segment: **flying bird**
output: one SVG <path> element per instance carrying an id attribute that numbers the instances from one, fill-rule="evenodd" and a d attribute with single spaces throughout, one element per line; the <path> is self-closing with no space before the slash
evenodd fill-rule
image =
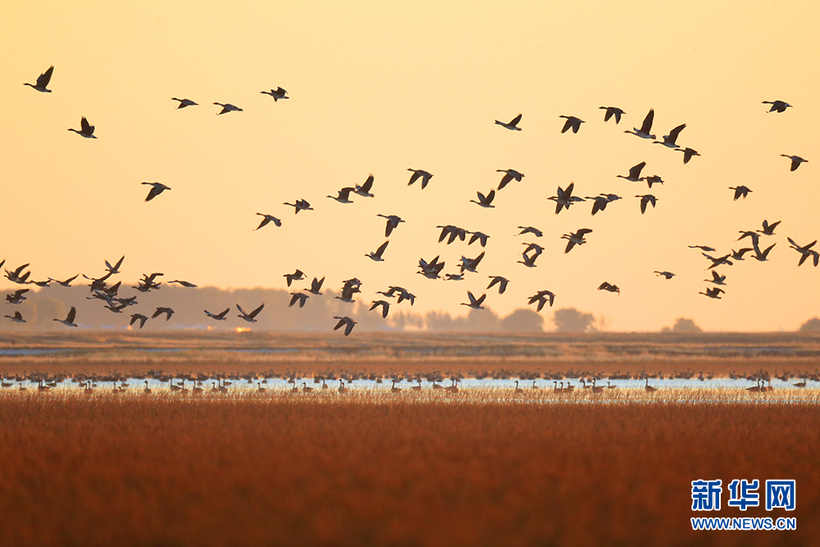
<path id="1" fill-rule="evenodd" d="M 381 307 L 381 313 L 383 318 L 386 318 L 388 314 L 390 303 L 385 300 L 377 300 L 372 302 L 372 304 L 368 311 L 373 311 L 376 307 Z"/>
<path id="2" fill-rule="evenodd" d="M 799 167 L 801 163 L 809 161 L 797 155 L 780 154 L 782 157 L 786 157 L 791 160 L 790 171 L 795 171 Z"/>
<path id="3" fill-rule="evenodd" d="M 269 91 L 262 91 L 259 93 L 270 95 L 276 103 L 280 99 L 288 99 L 291 97 L 287 96 L 287 91 L 281 87 L 277 87 L 277 89 Z"/>
<path id="4" fill-rule="evenodd" d="M 72 131 L 86 138 L 92 138 L 97 139 L 94 135 L 95 126 L 90 125 L 85 117 L 81 117 L 81 128 L 80 130 L 69 128 L 68 131 Z"/>
<path id="5" fill-rule="evenodd" d="M 734 194 L 733 201 L 735 201 L 742 197 L 745 199 L 749 193 L 753 191 L 744 185 L 740 185 L 735 187 L 729 187 L 730 190 L 734 190 Z"/>
<path id="6" fill-rule="evenodd" d="M 549 303 L 549 306 L 552 307 L 554 303 L 555 295 L 552 291 L 546 290 L 541 290 L 528 298 L 528 306 L 537 302 L 537 311 L 540 312 L 546 303 Z"/>
<path id="7" fill-rule="evenodd" d="M 676 141 L 680 133 L 686 126 L 686 124 L 682 124 L 672 129 L 668 135 L 664 135 L 662 141 L 654 141 L 654 143 L 661 144 L 666 147 L 675 149 L 679 149 L 678 148 Z"/>
<path id="8" fill-rule="evenodd" d="M 769 113 L 774 112 L 783 113 L 788 108 L 793 106 L 788 103 L 781 100 L 776 100 L 774 101 L 762 101 L 762 104 L 769 104 L 772 106 L 768 111 Z"/>
<path id="9" fill-rule="evenodd" d="M 169 307 L 157 307 L 154 313 L 150 318 L 156 318 L 164 314 L 166 315 L 166 321 L 170 320 L 171 316 L 175 313 L 173 309 Z"/>
<path id="10" fill-rule="evenodd" d="M 389 215 L 377 214 L 377 216 L 381 217 L 386 219 L 385 237 L 389 237 L 392 231 L 397 228 L 399 224 L 405 222 L 403 219 L 396 215 Z"/>
<path id="11" fill-rule="evenodd" d="M 473 232 L 466 232 L 472 235 L 471 236 L 467 244 L 470 245 L 477 241 L 478 241 L 481 247 L 485 247 L 490 236 L 484 233 L 479 231 Z"/>
<path id="12" fill-rule="evenodd" d="M 605 109 L 604 119 L 604 123 L 614 116 L 615 122 L 617 124 L 620 122 L 621 116 L 626 113 L 620 108 L 611 106 L 607 107 L 603 106 L 600 106 L 599 109 Z"/>
<path id="13" fill-rule="evenodd" d="M 264 303 L 249 313 L 244 311 L 238 304 L 236 306 L 240 313 L 239 317 L 244 320 L 248 322 L 253 323 L 257 322 L 256 317 L 259 313 L 264 307 Z"/>
<path id="14" fill-rule="evenodd" d="M 142 329 L 147 321 L 148 317 L 142 314 L 134 313 L 131 317 L 129 324 L 130 327 L 135 323 L 139 321 L 139 328 Z"/>
<path id="15" fill-rule="evenodd" d="M 192 100 L 185 98 L 181 99 L 174 97 L 173 96 L 171 100 L 177 101 L 181 104 L 178 105 L 177 109 L 180 109 L 185 108 L 191 106 L 196 106 L 199 104 Z"/>
<path id="16" fill-rule="evenodd" d="M 800 246 L 789 237 L 786 238 L 790 244 L 790 247 L 794 249 L 801 254 L 798 266 L 801 266 L 809 256 L 813 256 L 813 262 L 815 267 L 818 266 L 818 261 L 820 261 L 820 255 L 818 252 L 811 249 L 817 242 L 816 240 L 804 246 Z"/>
<path id="17" fill-rule="evenodd" d="M 593 201 L 593 205 L 591 214 L 594 215 L 599 211 L 603 211 L 610 202 L 622 199 L 621 197 L 614 194 L 603 194 L 603 193 L 596 196 L 589 196 L 584 199 Z"/>
<path id="18" fill-rule="evenodd" d="M 223 321 L 227 320 L 227 317 L 226 317 L 230 310 L 230 308 L 228 308 L 218 314 L 215 314 L 206 310 L 204 310 L 204 312 L 207 316 L 211 318 L 219 321 Z"/>
<path id="19" fill-rule="evenodd" d="M 618 286 L 605 281 L 598 286 L 597 290 L 604 290 L 609 292 L 616 293 L 620 296 L 620 290 Z"/>
<path id="20" fill-rule="evenodd" d="M 301 270 L 297 269 L 293 274 L 283 274 L 287 282 L 287 286 L 290 287 L 293 281 L 298 281 L 304 279 L 305 277 L 304 273 Z"/>
<path id="21" fill-rule="evenodd" d="M 575 232 L 571 232 L 567 234 L 562 235 L 560 239 L 567 239 L 568 241 L 564 253 L 568 253 L 575 245 L 581 245 L 586 243 L 584 236 L 592 231 L 591 229 L 583 228 Z"/>
<path id="22" fill-rule="evenodd" d="M 374 261 L 378 262 L 385 261 L 382 257 L 383 254 L 388 245 L 389 240 L 387 240 L 377 248 L 376 252 L 371 252 L 365 255 L 370 258 Z"/>
<path id="23" fill-rule="evenodd" d="M 683 163 L 686 164 L 690 161 L 693 156 L 701 156 L 696 150 L 687 147 L 682 149 L 678 147 L 676 150 L 681 152 L 684 154 L 683 159 Z"/>
<path id="24" fill-rule="evenodd" d="M 565 189 L 559 186 L 557 188 L 557 195 L 548 197 L 547 199 L 555 201 L 556 205 L 555 214 L 558 214 L 565 206 L 568 210 L 573 203 L 584 201 L 584 199 L 576 196 L 571 196 L 574 188 L 574 181 Z"/>
<path id="25" fill-rule="evenodd" d="M 476 192 L 479 201 L 473 200 L 468 201 L 475 203 L 484 208 L 493 208 L 495 207 L 492 202 L 495 196 L 495 190 L 491 190 L 486 196 L 480 192 Z"/>
<path id="26" fill-rule="evenodd" d="M 171 188 L 162 183 L 158 182 L 143 182 L 140 184 L 153 186 L 152 187 L 145 199 L 146 202 L 153 200 L 157 196 L 166 190 L 170 190 Z"/>
<path id="27" fill-rule="evenodd" d="M 482 297 L 477 298 L 469 291 L 467 291 L 467 294 L 469 301 L 468 303 L 461 303 L 461 304 L 477 310 L 484 309 L 481 305 L 486 298 L 486 294 L 482 294 Z"/>
<path id="28" fill-rule="evenodd" d="M 293 204 L 286 202 L 282 203 L 285 205 L 292 206 L 295 208 L 295 215 L 302 210 L 313 210 L 311 206 L 307 201 L 303 199 L 296 200 Z"/>
<path id="29" fill-rule="evenodd" d="M 421 178 L 421 189 L 427 188 L 426 187 L 433 175 L 425 170 L 408 168 L 408 170 L 413 173 L 409 179 L 408 186 L 413 184 L 417 179 Z"/>
<path id="30" fill-rule="evenodd" d="M 193 283 L 183 280 L 171 280 L 166 283 L 170 284 L 174 283 L 186 288 L 197 288 L 197 285 Z"/>
<path id="31" fill-rule="evenodd" d="M 715 270 L 711 270 L 712 275 L 712 279 L 705 279 L 704 281 L 712 283 L 716 285 L 725 285 L 725 281 L 726 277 L 725 275 L 721 275 Z"/>
<path id="32" fill-rule="evenodd" d="M 644 214 L 646 210 L 648 204 L 651 204 L 655 209 L 658 198 L 651 194 L 646 194 L 644 195 L 636 195 L 635 197 L 641 198 L 640 205 L 641 214 Z"/>
<path id="33" fill-rule="evenodd" d="M 478 265 L 486 254 L 483 252 L 476 257 L 472 259 L 462 256 L 460 266 L 460 272 L 469 271 L 467 272 L 477 273 L 476 269 Z"/>
<path id="34" fill-rule="evenodd" d="M 263 218 L 258 226 L 254 231 L 258 230 L 265 226 L 271 222 L 273 222 L 277 227 L 281 227 L 281 220 L 269 214 L 258 213 L 256 214 L 263 217 Z"/>
<path id="35" fill-rule="evenodd" d="M 20 289 L 12 293 L 6 295 L 6 299 L 9 304 L 20 304 L 24 300 L 26 300 L 25 293 L 29 292 L 29 289 Z"/>
<path id="36" fill-rule="evenodd" d="M 21 311 L 15 311 L 13 316 L 7 315 L 3 317 L 9 318 L 12 322 L 21 323 L 26 323 L 26 321 L 22 316 L 20 312 Z"/>
<path id="37" fill-rule="evenodd" d="M 641 128 L 633 128 L 633 131 L 626 130 L 625 133 L 633 134 L 640 137 L 644 139 L 655 139 L 655 135 L 650 133 L 652 126 L 654 118 L 654 109 L 650 109 L 643 122 Z"/>
<path id="38" fill-rule="evenodd" d="M 375 197 L 370 191 L 372 188 L 374 181 L 374 177 L 371 173 L 366 180 L 362 185 L 355 185 L 353 192 L 360 196 L 367 197 Z"/>
<path id="39" fill-rule="evenodd" d="M 59 322 L 67 326 L 71 327 L 75 327 L 79 326 L 75 323 L 76 311 L 76 307 L 72 306 L 69 311 L 67 315 L 66 319 L 60 319 L 54 318 L 53 321 Z"/>
<path id="40" fill-rule="evenodd" d="M 501 172 L 505 173 L 500 182 L 498 188 L 499 191 L 505 187 L 508 183 L 514 180 L 519 183 L 525 175 L 513 169 L 498 169 L 497 172 Z"/>
<path id="41" fill-rule="evenodd" d="M 229 103 L 223 103 L 215 102 L 212 104 L 217 105 L 222 107 L 221 111 L 216 114 L 219 115 L 231 112 L 239 112 L 243 111 L 243 109 Z"/>
<path id="42" fill-rule="evenodd" d="M 562 134 L 566 132 L 571 128 L 573 133 L 577 133 L 580 129 L 580 125 L 586 122 L 574 116 L 561 115 L 558 117 L 566 119 L 566 120 L 561 131 Z"/>
<path id="43" fill-rule="evenodd" d="M 335 200 L 340 203 L 346 204 L 353 203 L 349 198 L 350 193 L 356 190 L 352 187 L 345 187 L 337 191 L 339 195 L 335 196 L 328 195 L 327 197 Z"/>
<path id="44" fill-rule="evenodd" d="M 120 273 L 119 267 L 120 268 L 124 260 L 125 256 L 124 255 L 112 266 L 106 259 L 105 262 L 106 269 L 111 275 Z"/>
<path id="45" fill-rule="evenodd" d="M 530 226 L 524 227 L 526 226 L 519 226 L 517 228 L 522 230 L 516 235 L 523 235 L 527 233 L 533 234 L 536 237 L 542 237 L 544 232 L 534 227 Z"/>
<path id="46" fill-rule="evenodd" d="M 47 89 L 47 87 L 53 74 L 54 66 L 52 66 L 48 69 L 38 77 L 35 84 L 27 83 L 22 84 L 31 87 L 40 92 L 47 93 L 51 93 L 51 89 Z"/>
<path id="47" fill-rule="evenodd" d="M 495 275 L 497 276 L 488 276 L 491 280 L 487 287 L 487 291 L 495 285 L 498 285 L 498 293 L 503 294 L 506 290 L 509 280 L 502 276 Z"/>
<path id="48" fill-rule="evenodd" d="M 660 176 L 656 175 L 651 175 L 653 176 L 648 176 L 643 179 L 647 182 L 649 188 L 651 189 L 652 185 L 655 184 L 663 184 L 664 182 Z"/>
<path id="49" fill-rule="evenodd" d="M 498 120 L 495 120 L 495 124 L 501 125 L 503 127 L 510 130 L 521 131 L 521 128 L 517 127 L 517 125 L 520 121 L 522 117 L 522 114 L 518 114 L 517 116 L 513 118 L 510 122 L 506 123 L 502 122 Z"/>
<path id="50" fill-rule="evenodd" d="M 50 282 L 54 282 L 64 287 L 69 287 L 71 282 L 79 276 L 79 274 L 62 281 L 51 278 L 50 277 L 48 278 Z"/>
<path id="51" fill-rule="evenodd" d="M 325 276 L 320 280 L 314 277 L 311 284 L 311 288 L 307 291 L 311 293 L 318 296 L 322 294 L 320 291 L 324 281 L 325 281 Z"/>
<path id="52" fill-rule="evenodd" d="M 774 235 L 774 231 L 781 222 L 780 220 L 770 224 L 765 218 L 762 223 L 762 230 L 757 230 L 758 233 L 765 235 Z"/>
<path id="53" fill-rule="evenodd" d="M 347 316 L 339 317 L 341 316 L 334 316 L 334 318 L 339 320 L 333 330 L 338 330 L 343 326 L 345 327 L 344 334 L 347 337 L 352 331 L 357 322 L 351 318 Z"/>
<path id="54" fill-rule="evenodd" d="M 667 281 L 668 280 L 675 276 L 675 274 L 671 272 L 667 271 L 654 271 L 654 273 L 660 277 L 664 277 Z"/>
<path id="55" fill-rule="evenodd" d="M 623 178 L 630 181 L 635 182 L 639 182 L 644 180 L 640 175 L 641 171 L 647 163 L 645 161 L 636 165 L 629 169 L 629 173 L 627 176 L 621 175 L 616 175 L 616 177 Z"/>
<path id="56" fill-rule="evenodd" d="M 292 297 L 288 306 L 291 307 L 298 302 L 300 308 L 304 307 L 304 306 L 309 295 L 301 292 L 290 293 Z"/>
<path id="57" fill-rule="evenodd" d="M 721 299 L 720 293 L 725 293 L 725 291 L 718 287 L 711 287 L 706 289 L 706 292 L 700 292 L 698 293 L 714 299 Z"/>

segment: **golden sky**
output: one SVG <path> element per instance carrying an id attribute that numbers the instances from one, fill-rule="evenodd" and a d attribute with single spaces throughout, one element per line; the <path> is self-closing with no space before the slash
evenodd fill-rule
<path id="1" fill-rule="evenodd" d="M 104 261 L 126 256 L 122 276 L 131 281 L 150 271 L 218 287 L 285 287 L 283 275 L 299 267 L 309 276 L 327 276 L 326 288 L 339 290 L 344 279 L 360 277 L 365 301 L 390 285 L 402 285 L 419 297 L 413 311 L 441 309 L 461 315 L 468 290 L 481 295 L 491 274 L 512 280 L 504 296 L 489 290 L 485 305 L 502 315 L 525 305 L 528 296 L 544 288 L 557 293 L 555 307 L 574 307 L 603 318 L 609 330 L 657 330 L 684 315 L 708 330 L 791 330 L 820 313 L 819 269 L 798 261 L 785 236 L 803 245 L 820 237 L 817 122 L 820 118 L 820 74 L 814 69 L 820 8 L 815 2 L 474 2 L 148 2 L 18 2 L 0 9 L 4 125 L 2 133 L 3 236 L 0 257 L 9 269 L 29 261 L 34 279 L 103 274 Z M 777 243 L 767 262 L 745 261 L 717 269 L 728 277 L 722 301 L 705 298 L 708 261 L 686 245 L 711 245 L 722 255 L 740 247 L 737 231 L 760 229 L 763 219 L 783 222 L 765 244 Z M 447 272 L 456 272 L 459 257 L 479 255 L 479 245 L 437 243 L 440 224 L 452 224 L 491 235 L 479 272 L 459 282 L 433 281 L 416 274 L 418 259 L 441 255 Z M 624 133 L 641 122 L 653 107 L 657 137 L 686 122 L 677 143 L 702 153 L 683 166 L 681 154 Z M 550 197 L 573 181 L 580 197 L 612 192 L 624 197 L 593 217 L 587 202 L 556 215 Z M 515 168 L 526 176 L 498 193 L 492 210 L 468 202 L 497 185 L 505 168 Z M 375 199 L 356 197 L 345 206 L 324 197 L 361 182 L 373 174 Z M 364 257 L 384 241 L 384 221 L 378 214 L 396 214 L 407 220 L 393 233 L 381 264 Z M 615 177 L 644 160 L 644 175 L 661 174 L 666 184 L 652 188 Z M 533 270 L 518 264 L 525 240 L 546 247 Z M 588 243 L 565 254 L 562 233 L 591 227 Z M 23 86 L 54 64 L 50 95 Z M 173 188 L 146 204 L 142 181 L 160 181 Z M 427 189 L 407 185 L 412 167 L 435 174 Z M 563 113 L 586 120 L 577 134 L 560 134 Z M 96 127 L 96 141 L 66 131 L 77 127 L 83 115 Z M 656 194 L 658 207 L 641 216 L 635 194 Z M 627 111 L 620 125 L 603 121 L 602 104 Z M 778 99 L 795 105 L 782 114 L 768 113 L 761 101 Z M 283 202 L 306 198 L 316 209 L 295 215 Z M 274 214 L 284 223 L 257 231 L 258 212 Z M 522 112 L 521 132 L 508 131 L 492 122 L 507 121 Z M 283 86 L 292 99 L 276 102 L 260 91 Z M 543 229 L 543 239 L 515 235 L 520 224 Z M 733 202 L 729 185 L 751 187 L 749 199 Z M 793 173 L 782 154 L 796 154 L 810 160 Z M 233 103 L 245 110 L 218 116 L 215 101 Z M 178 111 L 172 97 L 188 97 L 200 105 Z M 620 296 L 595 289 L 603 280 L 620 286 Z M 655 269 L 677 273 L 669 282 L 654 275 Z M 3 278 L 0 288 L 18 288 Z"/>

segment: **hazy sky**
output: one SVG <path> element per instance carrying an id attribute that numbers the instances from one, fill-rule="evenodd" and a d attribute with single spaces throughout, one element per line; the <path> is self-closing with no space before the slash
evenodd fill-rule
<path id="1" fill-rule="evenodd" d="M 4 128 L 2 132 L 3 237 L 0 257 L 9 269 L 29 261 L 34 279 L 103 274 L 104 261 L 126 256 L 122 277 L 130 282 L 150 271 L 218 287 L 285 287 L 284 274 L 299 268 L 337 291 L 345 278 L 360 277 L 365 302 L 389 285 L 402 285 L 418 296 L 414 311 L 441 309 L 461 315 L 467 292 L 483 293 L 491 274 L 512 280 L 504 296 L 489 290 L 485 305 L 503 315 L 526 304 L 527 297 L 543 288 L 557 293 L 555 307 L 575 307 L 605 319 L 608 330 L 657 330 L 684 315 L 708 330 L 791 330 L 820 313 L 820 268 L 797 266 L 799 255 L 788 247 L 786 235 L 803 245 L 820 237 L 817 127 L 820 116 L 820 73 L 814 68 L 820 7 L 816 2 L 475 2 L 144 2 L 8 2 L 0 10 Z M 748 244 L 735 241 L 739 230 L 760 229 L 763 219 L 783 222 L 763 246 L 776 242 L 767 262 L 745 261 L 717 269 L 728 277 L 722 301 L 704 297 L 708 262 L 688 244 L 712 245 L 720 255 Z M 478 271 L 459 282 L 432 281 L 416 274 L 418 259 L 440 255 L 453 273 L 461 256 L 475 257 L 483 249 L 475 245 L 437 243 L 439 224 L 452 224 L 491 235 Z M 641 123 L 650 108 L 655 108 L 654 132 L 659 138 L 680 123 L 688 124 L 677 141 L 702 153 L 683 166 L 681 154 L 623 132 Z M 573 180 L 579 197 L 611 192 L 624 197 L 593 217 L 588 202 L 556 215 L 549 197 Z M 370 172 L 376 176 L 372 199 L 354 196 L 355 204 L 341 205 L 324 196 L 365 181 Z M 498 192 L 492 210 L 468 202 L 497 185 L 505 168 L 515 168 L 526 177 Z M 384 241 L 384 221 L 377 214 L 397 214 L 406 220 L 392 235 L 382 264 L 364 257 Z M 644 160 L 644 175 L 661 175 L 666 183 L 652 188 L 615 177 Z M 565 254 L 560 235 L 586 226 L 588 243 Z M 532 270 L 518 263 L 526 241 L 546 247 Z M 50 95 L 23 86 L 54 64 Z M 160 181 L 173 188 L 147 204 L 142 181 Z M 411 167 L 434 173 L 429 187 L 407 186 Z M 563 113 L 586 120 L 578 134 L 560 134 Z M 627 112 L 619 125 L 603 122 L 602 104 L 618 106 Z M 73 134 L 83 115 L 96 127 L 96 141 Z M 641 216 L 636 193 L 658 196 L 657 208 Z M 761 101 L 778 99 L 795 106 L 782 114 L 768 113 Z M 295 215 L 283 202 L 306 198 L 316 209 Z M 258 212 L 274 214 L 284 223 L 257 231 Z M 292 99 L 277 102 L 260 91 L 283 86 Z M 751 187 L 749 199 L 733 202 L 729 185 Z M 218 116 L 213 101 L 233 103 L 245 110 Z M 518 133 L 493 123 L 523 113 Z M 782 154 L 796 154 L 810 160 L 793 173 Z M 517 236 L 519 224 L 543 229 L 545 237 Z M 200 105 L 178 111 L 172 97 L 188 97 Z M 603 280 L 620 286 L 621 296 L 595 290 Z M 656 277 L 654 269 L 676 272 L 672 281 Z M 0 289 L 18 288 L 3 278 Z"/>

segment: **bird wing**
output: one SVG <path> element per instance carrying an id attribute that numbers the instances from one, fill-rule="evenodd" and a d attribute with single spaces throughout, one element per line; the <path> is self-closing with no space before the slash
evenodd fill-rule
<path id="1" fill-rule="evenodd" d="M 369 193 L 369 192 L 373 185 L 374 179 L 374 177 L 371 173 L 363 185 L 362 184 L 361 189 L 365 192 Z"/>
<path id="2" fill-rule="evenodd" d="M 636 178 L 636 179 L 640 177 L 641 170 L 643 169 L 646 164 L 646 162 L 644 161 L 632 167 L 629 171 L 629 176 L 632 178 Z"/>
<path id="3" fill-rule="evenodd" d="M 519 114 L 511 120 L 508 125 L 515 126 L 519 123 L 522 117 L 522 114 Z"/>
<path id="4" fill-rule="evenodd" d="M 648 134 L 651 130 L 654 118 L 654 109 L 650 109 L 643 122 L 641 128 L 641 132 Z"/>
<path id="5" fill-rule="evenodd" d="M 387 247 L 389 242 L 389 240 L 388 240 L 383 243 L 383 244 L 379 246 L 374 255 L 380 258 Z"/>
<path id="6" fill-rule="evenodd" d="M 674 143 L 675 143 L 676 140 L 679 134 L 686 126 L 686 124 L 682 124 L 678 126 L 671 130 L 668 136 L 669 138 L 669 142 Z"/>
<path id="7" fill-rule="evenodd" d="M 83 133 L 89 133 L 93 132 L 95 126 L 91 126 L 85 117 L 81 117 L 81 129 Z"/>
<path id="8" fill-rule="evenodd" d="M 72 306 L 65 320 L 69 323 L 74 323 L 74 322 L 76 315 L 76 307 Z"/>
<path id="9" fill-rule="evenodd" d="M 54 66 L 51 66 L 50 68 L 40 75 L 37 79 L 37 87 L 46 88 L 53 74 Z"/>
<path id="10" fill-rule="evenodd" d="M 408 185 L 412 185 L 418 178 L 422 176 L 420 172 L 416 170 L 411 169 L 407 169 L 413 171 L 413 173 L 410 178 Z"/>

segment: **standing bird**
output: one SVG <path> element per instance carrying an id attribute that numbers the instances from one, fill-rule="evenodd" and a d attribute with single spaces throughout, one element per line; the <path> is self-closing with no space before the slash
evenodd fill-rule
<path id="1" fill-rule="evenodd" d="M 196 106 L 199 104 L 187 98 L 180 99 L 173 96 L 171 100 L 177 101 L 181 104 L 178 105 L 177 109 L 180 109 L 185 108 L 189 106 Z"/>
<path id="2" fill-rule="evenodd" d="M 51 93 L 51 89 L 47 89 L 47 87 L 53 74 L 54 66 L 52 66 L 39 76 L 36 81 L 36 84 L 26 83 L 23 84 L 31 87 L 40 92 L 47 93 Z"/>
<path id="3" fill-rule="evenodd" d="M 676 140 L 681 131 L 686 127 L 686 124 L 682 124 L 672 129 L 668 135 L 664 135 L 662 141 L 654 141 L 654 143 L 661 144 L 666 147 L 675 149 L 679 149 L 676 143 Z"/>
<path id="4" fill-rule="evenodd" d="M 408 185 L 412 185 L 415 181 L 421 178 L 421 189 L 427 188 L 426 187 L 433 175 L 425 170 L 408 168 L 408 170 L 412 172 L 411 178 L 409 180 Z"/>
<path id="5" fill-rule="evenodd" d="M 762 101 L 762 104 L 769 104 L 772 106 L 768 111 L 769 113 L 774 112 L 783 113 L 788 108 L 793 106 L 788 103 L 781 100 L 776 100 L 774 101 Z"/>
<path id="6" fill-rule="evenodd" d="M 254 231 L 258 230 L 265 226 L 271 222 L 273 222 L 277 227 L 281 227 L 281 220 L 269 214 L 258 213 L 256 214 L 263 217 L 263 218 L 258 226 Z"/>
<path id="7" fill-rule="evenodd" d="M 53 321 L 59 322 L 67 326 L 72 327 L 79 327 L 75 322 L 76 313 L 76 309 L 73 305 L 69 311 L 67 315 L 66 319 L 60 319 L 54 318 Z"/>
<path id="8" fill-rule="evenodd" d="M 242 319 L 251 323 L 257 323 L 256 317 L 259 313 L 264 307 L 264 303 L 249 313 L 244 311 L 238 304 L 236 306 L 239 311 L 241 315 L 237 315 Z"/>
<path id="9" fill-rule="evenodd" d="M 287 91 L 281 87 L 277 87 L 277 89 L 269 91 L 261 91 L 262 94 L 266 94 L 271 96 L 276 103 L 280 99 L 287 99 L 291 98 L 287 96 Z"/>
<path id="10" fill-rule="evenodd" d="M 379 262 L 384 261 L 382 255 L 387 247 L 390 240 L 386 240 L 383 244 L 379 246 L 375 252 L 371 252 L 365 255 L 370 258 L 374 261 Z"/>
<path id="11" fill-rule="evenodd" d="M 622 109 L 615 107 L 610 106 L 608 107 L 602 106 L 598 109 L 605 109 L 604 119 L 604 123 L 614 116 L 616 125 L 620 122 L 621 116 L 626 113 Z"/>
<path id="12" fill-rule="evenodd" d="M 801 163 L 809 161 L 797 155 L 791 155 L 781 154 L 782 157 L 786 157 L 791 160 L 790 171 L 795 171 L 799 167 Z"/>
<path id="13" fill-rule="evenodd" d="M 655 139 L 655 135 L 650 133 L 652 126 L 654 118 L 654 109 L 650 109 L 643 122 L 641 128 L 633 128 L 633 131 L 626 130 L 625 133 L 633 134 L 640 137 L 644 139 Z"/>
<path id="14" fill-rule="evenodd" d="M 81 117 L 81 128 L 80 130 L 69 128 L 68 131 L 72 131 L 86 138 L 92 138 L 97 139 L 94 135 L 95 126 L 90 125 L 85 117 Z"/>
<path id="15" fill-rule="evenodd" d="M 562 134 L 566 132 L 571 128 L 573 133 L 577 133 L 580 129 L 580 125 L 586 122 L 574 116 L 561 115 L 558 117 L 566 119 L 566 120 L 561 131 Z"/>
<path id="16" fill-rule="evenodd" d="M 506 123 L 502 122 L 498 120 L 495 120 L 495 124 L 501 125 L 503 127 L 510 130 L 521 131 L 521 128 L 517 127 L 517 125 L 520 121 L 522 117 L 522 114 L 518 114 L 517 116 L 513 118 L 510 122 Z"/>
<path id="17" fill-rule="evenodd" d="M 222 107 L 221 111 L 216 114 L 219 115 L 231 112 L 239 112 L 243 111 L 243 109 L 229 103 L 223 103 L 215 102 L 212 104 L 217 105 Z"/>
<path id="18" fill-rule="evenodd" d="M 140 184 L 147 185 L 153 186 L 152 187 L 145 199 L 146 202 L 150 201 L 160 194 L 166 190 L 170 190 L 171 188 L 159 182 L 143 182 Z"/>

